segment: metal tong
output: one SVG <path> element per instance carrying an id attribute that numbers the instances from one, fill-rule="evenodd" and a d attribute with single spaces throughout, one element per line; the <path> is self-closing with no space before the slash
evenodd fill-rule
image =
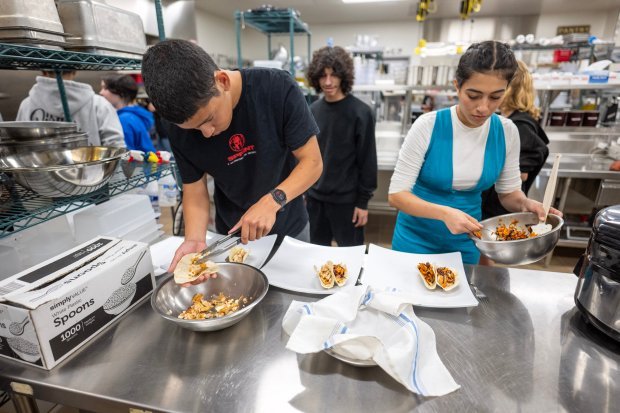
<path id="1" fill-rule="evenodd" d="M 219 255 L 229 250 L 240 243 L 241 243 L 241 238 L 233 239 L 233 237 L 240 235 L 241 229 L 239 229 L 234 232 L 218 240 L 203 250 L 199 252 L 195 263 L 202 263 L 206 262 L 210 258 Z"/>

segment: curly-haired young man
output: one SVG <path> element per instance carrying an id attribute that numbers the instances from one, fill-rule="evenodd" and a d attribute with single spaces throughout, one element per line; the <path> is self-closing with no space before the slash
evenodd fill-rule
<path id="1" fill-rule="evenodd" d="M 311 111 L 320 129 L 318 140 L 324 164 L 323 173 L 317 183 L 311 187 L 307 194 L 307 207 L 310 219 L 310 237 L 313 244 L 330 245 L 333 239 L 341 246 L 364 245 L 364 227 L 368 221 L 368 202 L 377 186 L 377 162 L 375 136 L 375 119 L 369 106 L 351 94 L 354 78 L 353 60 L 343 48 L 337 47 L 324 47 L 314 52 L 307 76 L 311 85 L 318 93 L 322 93 L 323 97 L 312 104 Z"/>

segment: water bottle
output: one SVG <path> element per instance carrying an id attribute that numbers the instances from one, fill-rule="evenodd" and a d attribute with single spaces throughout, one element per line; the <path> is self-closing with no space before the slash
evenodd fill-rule
<path id="1" fill-rule="evenodd" d="M 172 175 L 167 175 L 158 180 L 158 199 L 160 207 L 174 207 L 177 203 L 177 199 L 179 191 L 175 180 Z"/>
<path id="2" fill-rule="evenodd" d="M 149 196 L 151 203 L 152 206 L 155 213 L 159 213 L 160 211 L 158 193 L 158 183 L 155 181 L 151 181 L 146 185 L 145 189 L 145 193 Z"/>

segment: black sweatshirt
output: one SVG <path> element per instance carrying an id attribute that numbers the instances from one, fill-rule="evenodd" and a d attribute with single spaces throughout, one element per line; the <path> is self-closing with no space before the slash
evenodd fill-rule
<path id="1" fill-rule="evenodd" d="M 526 195 L 544 165 L 549 153 L 548 145 L 550 141 L 542 128 L 534 118 L 526 112 L 515 111 L 509 118 L 516 125 L 519 132 L 520 140 L 520 172 L 529 174 L 526 181 L 522 182 L 522 190 Z M 492 217 L 509 213 L 501 204 L 493 186 L 482 193 L 482 218 L 485 219 Z"/>
<path id="2" fill-rule="evenodd" d="M 308 196 L 321 201 L 339 204 L 353 203 L 357 208 L 368 209 L 368 202 L 377 186 L 377 161 L 375 137 L 375 120 L 369 106 L 354 96 L 349 94 L 342 100 L 335 102 L 328 102 L 323 99 L 318 100 L 311 105 L 311 111 L 319 127 L 318 141 L 323 159 L 323 173 L 318 181 L 308 192 Z"/>

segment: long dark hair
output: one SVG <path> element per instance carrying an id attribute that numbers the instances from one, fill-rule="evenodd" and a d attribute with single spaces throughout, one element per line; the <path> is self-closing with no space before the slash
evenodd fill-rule
<path id="1" fill-rule="evenodd" d="M 325 68 L 331 68 L 334 76 L 340 78 L 340 88 L 345 95 L 351 92 L 354 81 L 354 69 L 353 60 L 347 51 L 337 45 L 333 47 L 324 47 L 314 52 L 307 73 L 307 78 L 311 86 L 315 89 L 317 93 L 321 92 L 319 80 L 324 74 Z"/>
<path id="2" fill-rule="evenodd" d="M 517 69 L 517 61 L 512 51 L 509 46 L 503 43 L 495 41 L 486 41 L 472 44 L 460 58 L 456 72 L 456 80 L 459 88 L 475 73 L 481 73 L 498 72 L 509 84 L 512 79 Z"/>

